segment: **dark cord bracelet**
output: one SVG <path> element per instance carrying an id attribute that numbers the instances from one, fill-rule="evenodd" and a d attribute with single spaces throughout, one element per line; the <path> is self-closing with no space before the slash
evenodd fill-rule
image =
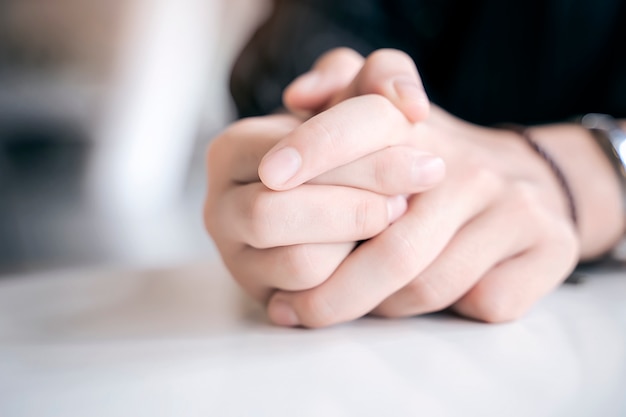
<path id="1" fill-rule="evenodd" d="M 517 125 L 505 125 L 504 128 L 511 130 L 519 134 L 525 141 L 547 164 L 555 176 L 565 195 L 567 202 L 572 222 L 576 227 L 578 224 L 578 217 L 577 208 L 571 187 L 561 169 L 549 153 L 534 140 L 529 133 L 528 128 Z"/>

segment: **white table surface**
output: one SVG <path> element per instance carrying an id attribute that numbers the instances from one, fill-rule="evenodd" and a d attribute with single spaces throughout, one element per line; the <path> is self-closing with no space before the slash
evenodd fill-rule
<path id="1" fill-rule="evenodd" d="M 212 263 L 162 270 L 126 271 L 120 270 L 63 272 L 0 279 L 0 417 L 37 416 L 397 416 L 626 416 L 626 276 L 622 273 L 595 276 L 578 285 L 567 285 L 545 299 L 524 319 L 506 325 L 485 325 L 441 314 L 402 320 L 363 319 L 353 323 L 322 330 L 284 329 L 269 325 L 261 309 L 242 295 L 220 264 Z"/>

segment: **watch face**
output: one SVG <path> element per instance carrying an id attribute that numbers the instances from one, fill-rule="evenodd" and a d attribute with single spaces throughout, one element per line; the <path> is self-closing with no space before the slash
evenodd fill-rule
<path id="1" fill-rule="evenodd" d="M 611 130 L 612 126 L 610 125 L 615 124 L 614 120 L 611 116 L 604 114 L 594 113 L 590 113 L 583 116 L 581 120 L 581 124 L 588 129 L 593 130 Z"/>
<path id="2" fill-rule="evenodd" d="M 623 165 L 626 165 L 626 138 L 623 138 L 619 144 L 618 145 L 616 149 L 621 161 L 622 161 Z"/>
<path id="3" fill-rule="evenodd" d="M 584 116 L 581 120 L 581 124 L 588 129 L 593 132 L 597 142 L 603 150 L 606 155 L 617 172 L 624 188 L 626 191 L 626 134 L 620 127 L 614 118 L 605 114 L 591 113 Z"/>

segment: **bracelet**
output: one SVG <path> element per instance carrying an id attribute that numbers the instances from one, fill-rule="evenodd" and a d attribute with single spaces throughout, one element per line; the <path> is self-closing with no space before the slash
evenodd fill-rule
<path id="1" fill-rule="evenodd" d="M 532 138 L 527 127 L 516 125 L 507 125 L 504 127 L 519 134 L 524 140 L 547 164 L 555 176 L 566 197 L 571 219 L 574 225 L 578 226 L 578 213 L 577 208 L 571 187 L 564 174 L 559 166 L 549 153 Z"/>

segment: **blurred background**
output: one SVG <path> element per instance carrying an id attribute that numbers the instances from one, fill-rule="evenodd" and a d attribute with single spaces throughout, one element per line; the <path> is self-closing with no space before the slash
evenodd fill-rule
<path id="1" fill-rule="evenodd" d="M 218 256 L 202 227 L 202 201 L 205 193 L 204 152 L 209 140 L 235 116 L 227 89 L 228 72 L 239 49 L 269 10 L 268 0 L 0 0 L 0 275 L 43 269 L 111 265 L 156 266 Z"/>

